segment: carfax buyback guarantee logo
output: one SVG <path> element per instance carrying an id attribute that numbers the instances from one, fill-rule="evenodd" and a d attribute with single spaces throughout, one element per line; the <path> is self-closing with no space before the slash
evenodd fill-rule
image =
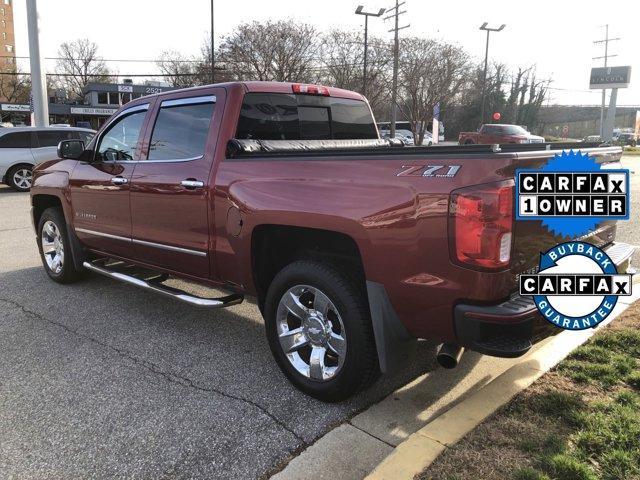
<path id="1" fill-rule="evenodd" d="M 604 169 L 585 153 L 569 151 L 558 154 L 541 169 L 520 169 L 516 171 L 516 220 L 540 220 L 553 234 L 567 238 L 577 238 L 592 231 L 605 220 L 625 220 L 629 218 L 629 171 L 621 169 Z M 619 296 L 631 295 L 632 283 L 631 275 L 619 274 L 615 264 L 605 251 L 593 245 L 579 241 L 568 241 L 541 253 L 537 274 L 522 274 L 519 279 L 520 294 L 532 296 L 538 309 L 545 319 L 562 329 L 579 330 L 593 328 L 606 319 L 616 305 Z"/>

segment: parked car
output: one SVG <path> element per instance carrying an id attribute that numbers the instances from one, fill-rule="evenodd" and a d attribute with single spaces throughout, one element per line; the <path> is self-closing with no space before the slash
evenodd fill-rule
<path id="1" fill-rule="evenodd" d="M 586 143 L 590 143 L 601 142 L 601 138 L 600 135 L 589 135 L 585 137 L 584 137 L 582 141 Z"/>
<path id="2" fill-rule="evenodd" d="M 542 318 L 531 298 L 518 296 L 517 276 L 538 266 L 539 253 L 561 241 L 538 222 L 514 221 L 514 172 L 517 167 L 539 168 L 558 150 L 530 150 L 521 145 L 506 145 L 500 153 L 487 146 L 469 155 L 466 149 L 411 147 L 379 138 L 369 105 L 359 93 L 315 85 L 263 82 L 238 82 L 165 92 L 130 101 L 112 116 L 87 146 L 78 140 L 62 140 L 57 159 L 36 166 L 31 194 L 32 212 L 43 267 L 53 282 L 77 282 L 87 270 L 202 308 L 221 308 L 240 303 L 245 295 L 254 297 L 263 316 L 268 342 L 281 371 L 302 391 L 326 401 L 340 400 L 367 386 L 379 374 L 399 365 L 407 347 L 419 337 L 444 342 L 437 357 L 443 366 L 455 367 L 465 348 L 497 357 L 520 357 L 553 326 Z M 195 296 L 192 289 L 165 285 L 168 275 L 230 292 L 219 298 Z M 580 239 L 608 248 L 614 245 L 616 222 L 605 222 Z M 621 147 L 583 149 L 606 163 L 620 161 Z M 634 248 L 620 244 L 609 251 L 617 265 L 629 260 Z M 114 312 L 122 313 L 114 297 Z"/>
<path id="3" fill-rule="evenodd" d="M 403 142 L 406 146 L 415 146 L 415 141 L 413 133 L 409 130 L 396 130 L 396 137 Z M 421 146 L 432 146 L 433 142 L 432 137 L 430 132 L 425 132 Z M 391 138 L 390 130 L 380 130 L 380 134 L 381 138 L 386 139 Z"/>
<path id="4" fill-rule="evenodd" d="M 479 128 L 477 132 L 461 132 L 459 135 L 459 145 L 482 144 L 498 144 L 521 143 L 544 143 L 544 137 L 533 135 L 519 125 L 499 124 L 484 124 Z"/>
<path id="5" fill-rule="evenodd" d="M 626 146 L 631 146 L 635 147 L 637 145 L 637 141 L 636 137 L 634 133 L 629 133 L 623 132 L 619 133 L 614 143 L 617 145 Z"/>
<path id="6" fill-rule="evenodd" d="M 33 166 L 43 161 L 57 158 L 56 149 L 59 141 L 69 139 L 78 139 L 88 144 L 95 133 L 94 130 L 65 127 L 48 127 L 44 128 L 28 127 L 16 127 L 12 128 L 0 129 L 0 177 L 3 183 L 18 191 L 28 191 L 32 184 L 32 170 Z"/>

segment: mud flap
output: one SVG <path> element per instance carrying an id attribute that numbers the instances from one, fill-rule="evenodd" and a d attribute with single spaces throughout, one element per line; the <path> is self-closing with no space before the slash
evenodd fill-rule
<path id="1" fill-rule="evenodd" d="M 374 334 L 380 369 L 382 373 L 390 373 L 397 369 L 415 348 L 417 344 L 417 340 L 409 334 L 397 316 L 383 285 L 375 282 L 366 281 L 367 291 Z"/>
<path id="2" fill-rule="evenodd" d="M 66 225 L 67 235 L 69 239 L 70 247 L 73 261 L 76 271 L 80 272 L 84 270 L 83 262 L 87 259 L 83 248 L 72 227 L 67 223 Z"/>

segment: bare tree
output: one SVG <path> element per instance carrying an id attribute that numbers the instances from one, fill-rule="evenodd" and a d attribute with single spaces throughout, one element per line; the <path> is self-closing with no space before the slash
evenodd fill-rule
<path id="1" fill-rule="evenodd" d="M 320 79 L 324 84 L 355 91 L 362 91 L 363 83 L 363 42 L 361 36 L 357 33 L 334 30 L 323 37 L 321 52 L 322 74 Z M 367 69 L 367 89 L 366 94 L 374 112 L 379 113 L 386 112 L 388 108 L 390 81 L 390 74 L 389 69 L 392 59 L 392 51 L 389 44 L 379 39 L 371 38 L 369 42 Z"/>
<path id="2" fill-rule="evenodd" d="M 223 39 L 216 56 L 216 63 L 220 63 L 229 72 L 229 76 L 237 80 L 290 81 L 313 81 L 317 76 L 317 70 L 314 66 L 319 50 L 318 32 L 313 26 L 288 20 L 274 22 L 268 21 L 264 23 L 256 22 L 240 24 L 232 34 Z"/>
<path id="3" fill-rule="evenodd" d="M 399 107 L 411 124 L 416 144 L 421 144 L 428 124 L 431 120 L 433 109 L 436 103 L 440 103 L 442 111 L 449 105 L 455 102 L 465 84 L 469 65 L 467 53 L 458 46 L 433 40 L 413 37 L 404 39 L 401 46 L 399 94 Z"/>
<path id="4" fill-rule="evenodd" d="M 164 80 L 169 83 L 172 87 L 181 88 L 185 88 L 201 84 L 198 77 L 198 68 L 202 61 L 187 57 L 173 50 L 163 51 L 156 64 L 162 73 Z"/>
<path id="5" fill-rule="evenodd" d="M 75 99 L 82 99 L 84 95 L 84 89 L 89 82 L 107 82 L 111 80 L 111 74 L 104 61 L 98 54 L 98 45 L 87 39 L 79 39 L 72 42 L 66 42 L 61 45 L 58 51 L 58 55 L 59 59 L 57 63 L 56 72 L 62 74 L 60 78 L 60 83 L 64 88 L 68 90 Z"/>
<path id="6" fill-rule="evenodd" d="M 30 77 L 27 75 L 18 74 L 15 64 L 13 65 L 8 65 L 0 69 L 0 99 L 5 102 L 12 103 L 29 103 L 31 87 Z"/>

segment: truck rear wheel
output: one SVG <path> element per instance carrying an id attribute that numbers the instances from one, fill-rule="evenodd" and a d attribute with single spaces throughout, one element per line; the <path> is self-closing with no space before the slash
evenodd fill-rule
<path id="1" fill-rule="evenodd" d="M 372 327 L 365 293 L 348 274 L 329 264 L 308 260 L 301 260 L 288 265 L 277 274 L 268 289 L 265 305 L 265 321 L 269 345 L 281 370 L 297 388 L 318 399 L 331 402 L 343 400 L 370 384 L 378 372 L 378 365 Z"/>
<path id="2" fill-rule="evenodd" d="M 38 245 L 42 262 L 46 272 L 51 279 L 59 283 L 71 283 L 80 279 L 83 272 L 76 270 L 73 260 L 64 217 L 59 208 L 48 208 L 42 214 L 38 223 Z"/>

